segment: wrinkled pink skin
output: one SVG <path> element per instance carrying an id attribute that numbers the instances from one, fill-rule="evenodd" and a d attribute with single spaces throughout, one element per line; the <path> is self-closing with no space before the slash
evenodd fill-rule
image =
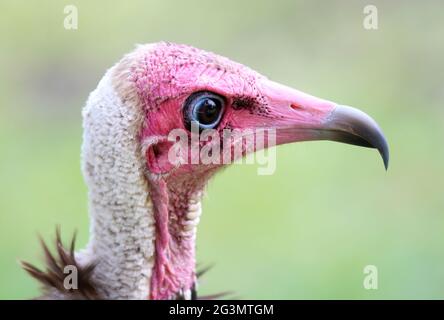
<path id="1" fill-rule="evenodd" d="M 147 166 L 156 223 L 156 249 L 155 264 L 151 280 L 150 299 L 166 299 L 174 297 L 179 291 L 190 289 L 195 281 L 195 238 L 183 231 L 182 224 L 188 209 L 188 200 L 203 189 L 207 180 L 222 166 L 214 165 L 182 165 L 174 170 L 168 160 L 168 151 L 171 143 L 166 142 L 169 131 L 179 128 L 185 129 L 182 110 L 185 99 L 194 92 L 205 90 L 212 91 L 225 97 L 227 101 L 225 113 L 217 129 L 221 131 L 225 128 L 238 129 L 275 128 L 277 133 L 276 138 L 278 144 L 310 139 L 310 133 L 299 129 L 319 128 L 334 108 L 334 103 L 314 97 L 271 81 L 251 69 L 220 56 L 187 46 L 167 43 L 159 43 L 154 50 L 147 53 L 132 72 L 132 79 L 135 83 L 146 110 L 145 124 L 140 136 L 142 144 L 148 145 L 146 151 Z"/>

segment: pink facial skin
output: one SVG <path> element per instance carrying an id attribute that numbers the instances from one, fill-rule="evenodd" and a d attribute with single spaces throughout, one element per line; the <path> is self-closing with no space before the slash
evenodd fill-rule
<path id="1" fill-rule="evenodd" d="M 186 164 L 174 168 L 168 161 L 168 151 L 171 143 L 167 142 L 167 137 L 171 130 L 179 128 L 185 129 L 182 107 L 187 97 L 197 91 L 211 91 L 225 97 L 227 103 L 224 115 L 217 129 L 221 131 L 226 128 L 239 129 L 276 128 L 277 144 L 313 139 L 317 137 L 312 129 L 320 128 L 335 107 L 334 103 L 314 97 L 271 81 L 254 71 L 240 64 L 218 55 L 183 45 L 160 43 L 153 50 L 146 53 L 132 72 L 132 78 L 145 108 L 145 121 L 140 137 L 142 145 L 146 147 L 146 155 L 148 175 L 152 191 L 151 196 L 155 208 L 156 230 L 156 253 L 154 270 L 151 279 L 150 299 L 166 299 L 174 297 L 177 293 L 191 288 L 195 281 L 195 234 L 185 231 L 183 226 L 188 208 L 187 203 L 201 192 L 209 178 L 219 169 L 219 165 Z"/>
<path id="2" fill-rule="evenodd" d="M 141 137 L 143 141 L 151 139 L 166 139 L 170 131 L 177 128 L 185 129 L 182 110 L 184 102 L 188 96 L 197 91 L 212 91 L 225 97 L 227 101 L 226 110 L 222 120 L 217 129 L 221 131 L 226 128 L 239 129 L 273 128 L 277 130 L 277 136 L 278 144 L 308 139 L 304 132 L 297 133 L 294 129 L 317 129 L 322 127 L 323 122 L 335 107 L 335 103 L 318 98 L 269 80 L 265 77 L 247 67 L 215 54 L 187 46 L 167 43 L 157 44 L 156 51 L 147 53 L 140 67 L 134 70 L 133 78 L 146 108 L 146 117 L 145 126 Z M 167 160 L 160 159 L 158 154 L 156 166 L 152 161 L 148 164 L 158 167 L 152 169 L 156 172 L 167 172 L 171 169 Z M 191 167 L 184 171 L 192 172 L 197 168 Z M 162 149 L 166 145 L 162 145 L 158 147 Z M 166 153 L 162 152 L 160 158 Z"/>

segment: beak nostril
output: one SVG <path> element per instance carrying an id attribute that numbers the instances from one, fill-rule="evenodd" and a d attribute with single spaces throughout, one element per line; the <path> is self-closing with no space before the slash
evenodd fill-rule
<path id="1" fill-rule="evenodd" d="M 302 108 L 300 105 L 293 103 L 290 105 L 290 108 L 294 109 L 292 110 L 297 110 Z"/>

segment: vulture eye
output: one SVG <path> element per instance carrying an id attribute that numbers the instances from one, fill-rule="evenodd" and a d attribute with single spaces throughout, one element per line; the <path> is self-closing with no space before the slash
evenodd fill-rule
<path id="1" fill-rule="evenodd" d="M 199 130 L 210 129 L 217 127 L 222 117 L 225 107 L 225 99 L 221 96 L 211 92 L 203 91 L 205 92 L 196 92 L 189 96 L 185 102 L 184 109 L 184 118 L 187 128 L 190 129 L 192 122 L 196 122 L 199 126 Z"/>

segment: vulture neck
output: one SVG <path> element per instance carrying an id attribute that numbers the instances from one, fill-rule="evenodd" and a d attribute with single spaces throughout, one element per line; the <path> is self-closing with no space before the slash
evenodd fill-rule
<path id="1" fill-rule="evenodd" d="M 84 131 L 82 150 L 82 168 L 85 180 L 89 190 L 90 232 L 90 240 L 86 249 L 78 255 L 80 263 L 95 263 L 93 280 L 101 297 L 108 299 L 161 299 L 190 298 L 195 285 L 195 240 L 196 228 L 201 211 L 200 199 L 203 185 L 199 183 L 188 184 L 186 179 L 179 181 L 160 178 L 147 178 L 146 162 L 139 138 L 139 133 L 143 123 L 143 113 L 130 89 L 122 92 L 115 80 L 119 65 L 108 71 L 95 90 L 91 94 L 83 111 Z"/>

